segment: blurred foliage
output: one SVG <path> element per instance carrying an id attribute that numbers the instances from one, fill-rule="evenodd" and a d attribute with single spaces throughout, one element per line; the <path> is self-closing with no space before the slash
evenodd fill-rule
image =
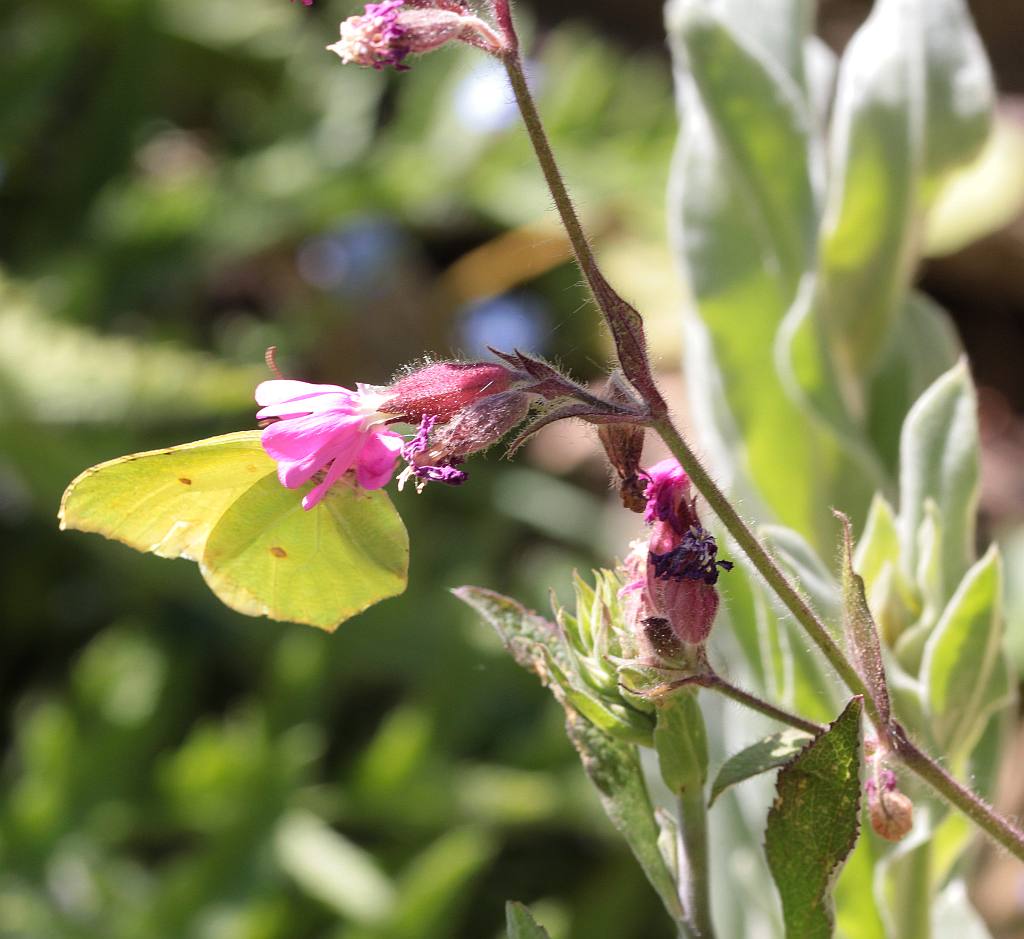
<path id="1" fill-rule="evenodd" d="M 193 566 L 136 555 L 111 542 L 55 531 L 60 490 L 84 467 L 115 456 L 250 426 L 264 347 L 276 343 L 285 373 L 313 380 L 380 382 L 425 351 L 479 353 L 485 343 L 532 347 L 590 377 L 608 353 L 589 316 L 574 316 L 584 299 L 499 72 L 472 50 L 447 52 L 417 63 L 412 77 L 344 69 L 323 48 L 353 4 L 320 2 L 309 9 L 280 0 L 42 0 L 0 12 L 0 260 L 0 519 L 5 555 L 0 570 L 0 734 L 0 934 L 3 938 L 416 939 L 502 935 L 508 895 L 529 901 L 555 938 L 669 936 L 658 902 L 589 794 L 556 713 L 444 587 L 481 582 L 544 605 L 549 584 L 569 590 L 571 569 L 610 557 L 624 545 L 620 512 L 609 503 L 602 470 L 583 464 L 559 480 L 529 467 L 474 460 L 471 486 L 397 498 L 414 543 L 409 593 L 360 617 L 335 636 L 233 615 L 210 596 Z M 571 23 L 543 39 L 532 73 L 570 180 L 622 283 L 670 314 L 677 304 L 662 236 L 663 190 L 675 130 L 670 79 L 662 63 L 623 55 Z"/>

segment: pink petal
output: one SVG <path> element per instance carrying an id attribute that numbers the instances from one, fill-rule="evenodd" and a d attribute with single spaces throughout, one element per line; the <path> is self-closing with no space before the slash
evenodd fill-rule
<path id="1" fill-rule="evenodd" d="M 348 468 L 347 464 L 340 460 L 335 460 L 331 465 L 325 476 L 324 480 L 318 484 L 305 495 L 302 500 L 302 507 L 308 511 L 317 505 L 324 497 L 328 491 L 341 477 Z"/>
<path id="2" fill-rule="evenodd" d="M 353 395 L 351 391 L 340 386 L 323 384 L 313 384 L 295 380 L 277 379 L 263 382 L 255 389 L 255 401 L 262 406 L 277 404 L 287 401 L 327 393 L 344 393 L 348 395 Z"/>
<path id="3" fill-rule="evenodd" d="M 264 429 L 261 439 L 265 451 L 275 460 L 294 461 L 306 458 L 342 439 L 359 436 L 361 419 L 357 416 L 308 415 L 290 420 L 277 422 Z"/>
<path id="4" fill-rule="evenodd" d="M 261 408 L 257 413 L 257 419 L 276 417 L 282 420 L 312 414 L 334 413 L 342 415 L 354 413 L 355 406 L 350 396 L 345 396 L 335 393 L 325 393 L 290 400 Z"/>
<path id="5" fill-rule="evenodd" d="M 372 435 L 366 442 L 356 461 L 357 482 L 363 488 L 369 490 L 379 489 L 387 484 L 393 476 L 398 453 L 404 442 L 404 438 L 399 434 L 389 431 L 381 431 Z"/>

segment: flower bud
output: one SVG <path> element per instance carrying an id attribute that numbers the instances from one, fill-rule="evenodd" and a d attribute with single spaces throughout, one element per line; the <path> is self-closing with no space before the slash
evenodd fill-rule
<path id="1" fill-rule="evenodd" d="M 879 782 L 870 779 L 866 785 L 868 801 L 868 813 L 873 830 L 884 839 L 895 842 L 902 840 L 913 828 L 913 802 L 898 789 L 895 774 L 888 770 L 883 770 Z"/>
<path id="2" fill-rule="evenodd" d="M 496 394 L 488 394 L 467 407 L 461 409 L 449 423 L 441 429 L 434 441 L 434 449 L 447 458 L 460 458 L 488 448 L 499 441 L 526 418 L 530 405 L 530 399 L 528 393 L 517 391 L 506 391 Z"/>
<path id="3" fill-rule="evenodd" d="M 429 416 L 444 425 L 459 412 L 485 398 L 506 391 L 516 374 L 503 364 L 487 362 L 467 363 L 446 362 L 431 364 L 411 372 L 390 386 L 391 399 L 382 408 L 388 412 L 417 421 Z"/>
<path id="4" fill-rule="evenodd" d="M 434 50 L 451 41 L 464 41 L 496 54 L 502 50 L 504 43 L 487 23 L 459 7 L 451 8 L 419 3 L 415 6 L 405 0 L 384 0 L 384 2 L 367 4 L 363 15 L 349 17 L 340 24 L 340 40 L 326 48 L 338 55 L 343 62 L 381 69 L 391 65 L 399 70 L 407 69 L 403 61 L 409 54 L 423 54 Z"/>

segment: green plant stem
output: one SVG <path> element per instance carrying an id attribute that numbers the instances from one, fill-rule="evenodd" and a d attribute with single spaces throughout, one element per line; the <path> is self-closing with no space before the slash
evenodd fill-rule
<path id="1" fill-rule="evenodd" d="M 1024 830 L 999 814 L 981 798 L 954 778 L 933 759 L 909 740 L 901 728 L 897 727 L 894 734 L 895 740 L 894 750 L 905 766 L 921 778 L 939 795 L 961 811 L 992 838 L 1019 859 L 1024 861 Z"/>
<path id="2" fill-rule="evenodd" d="M 647 404 L 652 427 L 661 437 L 734 540 L 853 693 L 863 696 L 865 709 L 882 742 L 901 757 L 905 765 L 1019 859 L 1024 861 L 1024 831 L 997 813 L 900 734 L 898 726 L 883 721 L 870 690 L 820 620 L 721 491 L 671 421 L 666 404 L 655 384 L 647 355 L 641 317 L 620 298 L 601 273 L 558 168 L 538 112 L 527 83 L 508 0 L 492 0 L 495 14 L 505 39 L 505 51 L 501 54 L 524 124 L 581 271 L 613 336 L 622 371 Z"/>
<path id="3" fill-rule="evenodd" d="M 495 4 L 496 14 L 505 31 L 506 51 L 501 57 L 506 69 L 514 95 L 543 174 L 572 247 L 577 264 L 613 336 L 619 361 L 625 376 L 641 395 L 653 415 L 667 415 L 668 409 L 658 390 L 650 368 L 640 315 L 615 292 L 601 272 L 563 180 L 527 81 L 519 48 L 506 0 Z"/>
<path id="4" fill-rule="evenodd" d="M 711 914 L 709 848 L 706 804 L 703 789 L 694 785 L 678 794 L 680 833 L 687 865 L 687 874 L 684 885 L 684 905 L 691 930 L 700 939 L 713 939 L 714 933 Z"/>
<path id="5" fill-rule="evenodd" d="M 786 711 L 732 684 L 713 673 L 691 676 L 671 684 L 676 687 L 693 684 L 718 692 L 744 706 L 780 722 L 814 735 L 824 732 L 825 727 Z"/>

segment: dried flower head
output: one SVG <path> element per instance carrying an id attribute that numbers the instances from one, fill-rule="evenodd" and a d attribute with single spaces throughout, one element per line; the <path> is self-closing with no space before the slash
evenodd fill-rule
<path id="1" fill-rule="evenodd" d="M 380 69 L 390 66 L 405 71 L 404 59 L 409 55 L 430 52 L 452 41 L 464 41 L 494 53 L 501 51 L 504 43 L 487 23 L 459 6 L 448 4 L 414 4 L 401 0 L 384 0 L 384 2 L 367 4 L 363 14 L 350 17 L 340 24 L 340 39 L 327 47 L 345 62 Z"/>

